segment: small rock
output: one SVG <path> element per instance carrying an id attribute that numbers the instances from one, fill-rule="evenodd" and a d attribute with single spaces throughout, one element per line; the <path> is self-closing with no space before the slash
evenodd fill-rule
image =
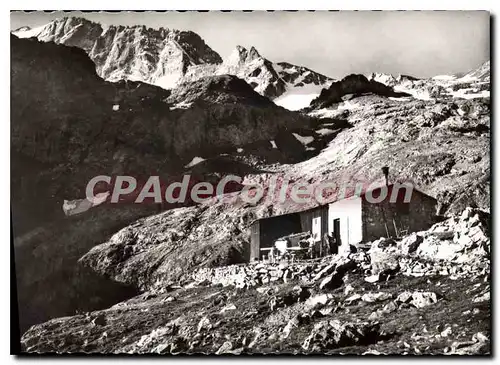
<path id="1" fill-rule="evenodd" d="M 408 291 L 406 291 L 402 293 L 396 298 L 396 302 L 404 303 L 408 303 L 412 298 L 412 293 Z"/>
<path id="2" fill-rule="evenodd" d="M 211 323 L 208 317 L 204 316 L 200 321 L 198 325 L 197 330 L 198 334 L 201 330 L 211 328 Z"/>
<path id="3" fill-rule="evenodd" d="M 344 293 L 345 295 L 349 295 L 351 293 L 355 290 L 353 286 L 349 284 L 345 286 Z"/>
<path id="4" fill-rule="evenodd" d="M 477 333 L 473 335 L 472 340 L 475 341 L 481 342 L 485 342 L 489 341 L 489 338 L 481 332 L 477 332 Z"/>
<path id="5" fill-rule="evenodd" d="M 402 240 L 399 245 L 401 248 L 402 253 L 406 255 L 410 254 L 414 252 L 418 249 L 418 247 L 423 241 L 423 237 L 415 233 L 413 233 Z"/>
<path id="6" fill-rule="evenodd" d="M 379 281 L 379 274 L 375 274 L 364 278 L 365 281 L 370 283 L 374 283 Z"/>
<path id="7" fill-rule="evenodd" d="M 442 337 L 446 337 L 450 335 L 452 333 L 452 329 L 451 327 L 447 327 L 445 330 L 440 333 L 440 334 Z"/>
<path id="8" fill-rule="evenodd" d="M 390 313 L 396 310 L 397 310 L 397 306 L 394 302 L 390 302 L 384 306 L 383 311 L 386 313 Z"/>
<path id="9" fill-rule="evenodd" d="M 105 315 L 101 313 L 102 314 L 97 315 L 92 321 L 92 324 L 95 326 L 103 326 L 107 323 Z"/>
<path id="10" fill-rule="evenodd" d="M 224 342 L 218 350 L 217 349 L 216 355 L 218 355 L 222 354 L 227 353 L 232 350 L 232 346 L 233 346 L 231 342 L 227 341 L 225 342 Z"/>
<path id="11" fill-rule="evenodd" d="M 293 329 L 294 328 L 299 326 L 299 321 L 298 317 L 294 317 L 296 318 L 291 319 L 284 328 L 283 331 L 282 337 L 285 339 L 288 338 L 288 337 Z"/>
<path id="12" fill-rule="evenodd" d="M 235 305 L 231 303 L 232 304 L 229 304 L 225 307 L 221 309 L 220 313 L 223 313 L 227 311 L 235 310 L 237 309 Z"/>

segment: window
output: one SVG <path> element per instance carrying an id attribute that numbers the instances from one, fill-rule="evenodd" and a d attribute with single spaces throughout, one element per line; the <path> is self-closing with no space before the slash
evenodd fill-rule
<path id="1" fill-rule="evenodd" d="M 312 221 L 312 234 L 315 241 L 317 241 L 321 240 L 321 217 L 314 217 Z"/>

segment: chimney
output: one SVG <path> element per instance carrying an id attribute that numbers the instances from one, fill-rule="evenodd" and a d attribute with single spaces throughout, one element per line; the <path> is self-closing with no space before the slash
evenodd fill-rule
<path id="1" fill-rule="evenodd" d="M 384 175 L 385 179 L 386 186 L 390 185 L 389 184 L 389 176 L 388 178 L 389 172 L 389 168 L 388 166 L 384 166 L 383 168 L 382 166 L 382 171 Z"/>

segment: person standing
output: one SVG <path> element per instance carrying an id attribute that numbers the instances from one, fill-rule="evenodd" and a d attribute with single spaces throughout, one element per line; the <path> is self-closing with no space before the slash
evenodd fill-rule
<path id="1" fill-rule="evenodd" d="M 309 255 L 309 256 L 311 259 L 315 258 L 315 244 L 314 246 L 315 241 L 313 236 L 311 235 L 313 234 L 309 234 L 309 236 L 307 239 L 309 250 L 308 249 Z"/>
<path id="2" fill-rule="evenodd" d="M 330 244 L 330 236 L 325 231 L 322 242 L 322 252 L 324 256 L 326 256 L 332 254 Z"/>
<path id="3" fill-rule="evenodd" d="M 332 232 L 332 234 L 328 235 L 329 245 L 331 254 L 338 254 L 338 243 Z"/>

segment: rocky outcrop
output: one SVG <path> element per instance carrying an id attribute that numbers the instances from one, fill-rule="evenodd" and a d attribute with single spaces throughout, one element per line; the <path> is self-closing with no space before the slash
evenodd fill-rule
<path id="1" fill-rule="evenodd" d="M 236 104 L 253 105 L 259 107 L 264 107 L 277 109 L 275 105 L 267 98 L 256 93 L 247 82 L 235 76 L 229 75 L 223 75 L 221 76 L 207 76 L 191 82 L 186 82 L 173 89 L 167 101 L 173 104 L 178 104 L 188 105 L 194 102 L 202 101 L 214 104 Z"/>
<path id="2" fill-rule="evenodd" d="M 323 89 L 318 97 L 312 101 L 308 110 L 318 109 L 330 107 L 334 104 L 342 102 L 344 97 L 349 95 L 351 99 L 361 95 L 372 94 L 388 97 L 401 97 L 410 96 L 409 94 L 395 91 L 389 86 L 373 80 L 369 80 L 363 75 L 357 75 L 353 74 L 347 76 L 341 80 L 333 83 L 331 85 L 328 89 Z"/>

